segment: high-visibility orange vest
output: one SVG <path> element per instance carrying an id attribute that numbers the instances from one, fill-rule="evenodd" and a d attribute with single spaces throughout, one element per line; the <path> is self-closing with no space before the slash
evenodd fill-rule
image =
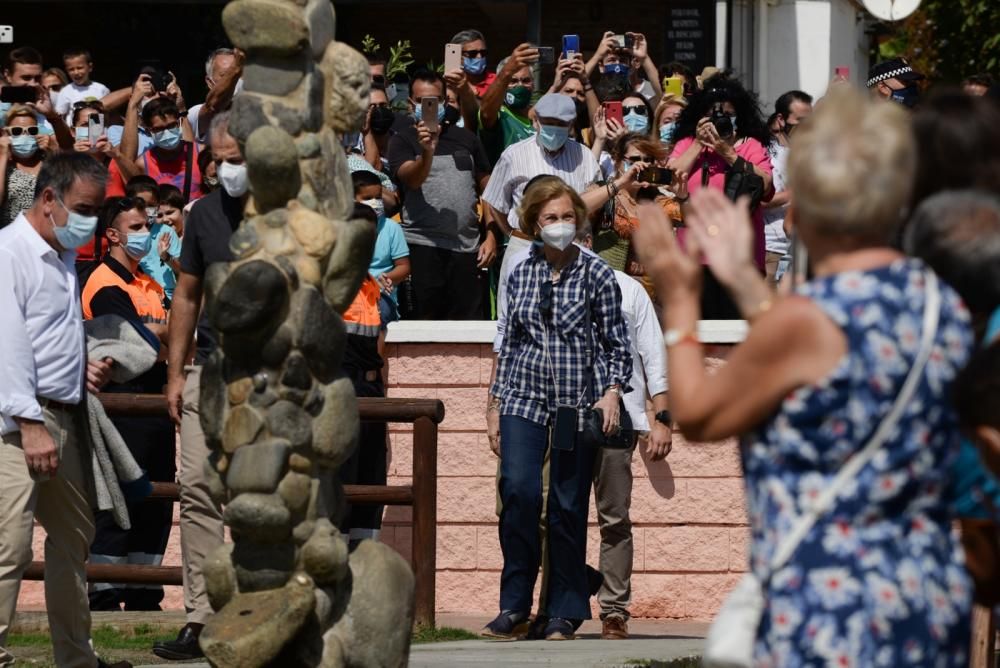
<path id="1" fill-rule="evenodd" d="M 377 338 L 381 323 L 378 304 L 381 293 L 379 283 L 369 275 L 362 284 L 354 300 L 343 316 L 347 333 Z"/>
<path id="2" fill-rule="evenodd" d="M 119 287 L 128 294 L 142 322 L 167 324 L 167 315 L 162 305 L 163 295 L 162 288 L 152 279 L 140 271 L 134 275 L 133 281 L 127 283 L 104 261 L 96 268 L 89 278 L 82 293 L 83 318 L 90 320 L 94 317 L 91 308 L 91 303 L 95 295 L 105 287 Z"/>

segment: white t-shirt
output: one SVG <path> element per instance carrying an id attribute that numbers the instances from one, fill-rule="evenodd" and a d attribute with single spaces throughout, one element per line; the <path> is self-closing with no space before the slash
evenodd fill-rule
<path id="1" fill-rule="evenodd" d="M 768 252 L 787 254 L 790 248 L 790 243 L 784 231 L 784 222 L 788 206 L 787 204 L 776 208 L 763 209 L 765 240 L 765 247 Z M 787 163 L 789 148 L 775 140 L 768 146 L 768 152 L 771 158 L 773 182 L 775 193 L 784 192 L 787 188 Z"/>
<path id="2" fill-rule="evenodd" d="M 85 86 L 79 86 L 72 82 L 62 88 L 56 102 L 56 110 L 65 120 L 68 126 L 72 127 L 72 117 L 73 105 L 77 102 L 91 99 L 100 100 L 109 94 L 110 90 L 101 83 L 92 81 Z"/>

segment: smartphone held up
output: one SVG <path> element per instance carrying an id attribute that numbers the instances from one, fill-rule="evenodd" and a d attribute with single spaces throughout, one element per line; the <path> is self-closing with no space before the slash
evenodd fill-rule
<path id="1" fill-rule="evenodd" d="M 436 97 L 423 97 L 421 100 L 421 118 L 426 127 L 433 133 L 439 132 L 438 114 L 440 105 L 440 99 Z"/>

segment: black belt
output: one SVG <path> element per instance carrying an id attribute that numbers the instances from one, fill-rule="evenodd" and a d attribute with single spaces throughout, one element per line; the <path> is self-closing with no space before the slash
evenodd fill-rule
<path id="1" fill-rule="evenodd" d="M 38 397 L 38 400 L 41 406 L 55 410 L 66 412 L 72 412 L 77 410 L 80 404 L 70 404 L 48 398 Z"/>

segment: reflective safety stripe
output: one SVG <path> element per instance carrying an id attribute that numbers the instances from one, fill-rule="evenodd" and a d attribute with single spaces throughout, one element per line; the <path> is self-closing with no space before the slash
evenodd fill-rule
<path id="1" fill-rule="evenodd" d="M 351 322 L 345 322 L 345 328 L 347 333 L 365 336 L 376 337 L 379 333 L 379 325 L 367 325 Z"/>

